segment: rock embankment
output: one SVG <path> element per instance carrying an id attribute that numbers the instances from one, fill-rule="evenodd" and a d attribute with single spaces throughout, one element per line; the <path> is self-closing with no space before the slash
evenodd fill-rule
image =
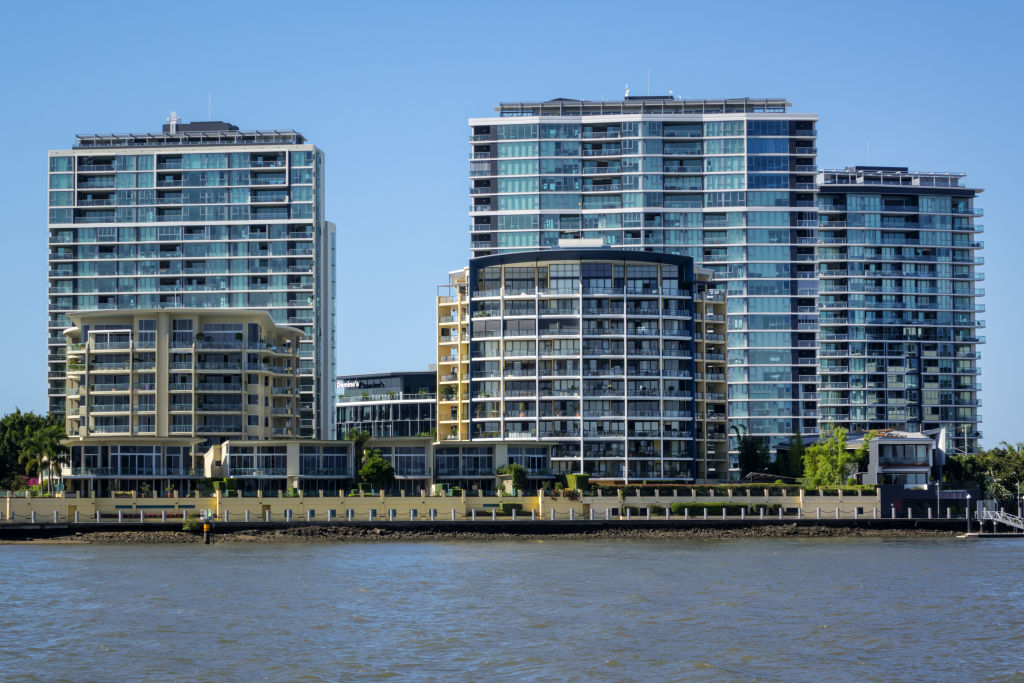
<path id="1" fill-rule="evenodd" d="M 384 525 L 305 524 L 282 527 L 216 528 L 213 538 L 214 543 L 257 543 L 290 542 L 319 543 L 352 542 L 526 540 L 553 539 L 575 540 L 584 539 L 703 539 L 868 537 L 885 538 L 954 537 L 958 532 L 947 529 L 904 527 L 898 528 L 789 523 L 727 526 L 698 525 L 673 527 L 619 526 L 561 524 L 531 529 L 519 525 L 502 528 L 500 524 L 483 526 L 465 525 L 430 526 L 425 524 L 416 528 Z M 168 529 L 107 530 L 95 528 L 86 530 L 71 529 L 61 530 L 49 529 L 35 533 L 25 529 L 21 534 L 0 536 L 0 542 L 119 544 L 158 544 L 203 543 L 202 534 Z"/>

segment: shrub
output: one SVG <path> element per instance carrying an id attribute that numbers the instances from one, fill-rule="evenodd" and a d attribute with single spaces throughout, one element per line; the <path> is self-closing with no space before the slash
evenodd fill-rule
<path id="1" fill-rule="evenodd" d="M 576 474 L 572 474 L 566 475 L 567 488 L 581 491 L 587 489 L 589 484 L 589 475 L 584 473 L 578 473 Z"/>
<path id="2" fill-rule="evenodd" d="M 523 506 L 521 503 L 509 503 L 503 502 L 499 504 L 498 513 L 502 515 L 511 515 L 513 510 L 515 510 L 517 514 L 522 512 Z"/>
<path id="3" fill-rule="evenodd" d="M 203 528 L 203 524 L 198 513 L 191 513 L 183 520 L 182 529 L 183 531 L 192 533 L 201 532 Z"/>

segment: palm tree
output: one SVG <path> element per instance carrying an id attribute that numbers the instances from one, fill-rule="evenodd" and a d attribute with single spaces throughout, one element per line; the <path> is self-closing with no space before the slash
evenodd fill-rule
<path id="1" fill-rule="evenodd" d="M 353 471 L 357 471 L 362 462 L 365 452 L 367 443 L 372 437 L 370 431 L 353 428 L 346 434 L 345 439 L 354 443 L 354 466 Z"/>
<path id="2" fill-rule="evenodd" d="M 58 466 L 68 463 L 67 449 L 62 442 L 66 437 L 64 429 L 60 425 L 48 424 L 27 433 L 21 443 L 22 452 L 18 462 L 24 465 L 27 474 L 38 473 L 41 478 L 43 471 L 47 473 L 48 484 L 51 494 L 54 472 L 59 472 Z"/>

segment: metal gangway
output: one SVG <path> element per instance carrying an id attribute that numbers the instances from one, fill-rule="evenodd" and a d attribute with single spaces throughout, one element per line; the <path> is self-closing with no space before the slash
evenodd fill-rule
<path id="1" fill-rule="evenodd" d="M 1020 516 L 1010 514 L 1005 512 L 1005 510 L 997 507 L 996 501 L 988 500 L 978 502 L 977 516 L 979 520 L 983 521 L 988 520 L 999 523 L 1024 531 L 1024 519 Z"/>

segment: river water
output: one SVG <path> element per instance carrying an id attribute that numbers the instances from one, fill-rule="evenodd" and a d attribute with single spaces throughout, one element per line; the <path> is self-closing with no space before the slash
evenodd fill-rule
<path id="1" fill-rule="evenodd" d="M 1024 676 L 1024 542 L 1009 540 L 746 539 L 742 540 L 654 540 L 202 545 L 0 545 L 0 595 L 4 609 L 0 642 L 0 681 L 161 681 L 536 680 L 583 681 L 768 680 L 777 681 L 866 680 L 1018 680 Z"/>

